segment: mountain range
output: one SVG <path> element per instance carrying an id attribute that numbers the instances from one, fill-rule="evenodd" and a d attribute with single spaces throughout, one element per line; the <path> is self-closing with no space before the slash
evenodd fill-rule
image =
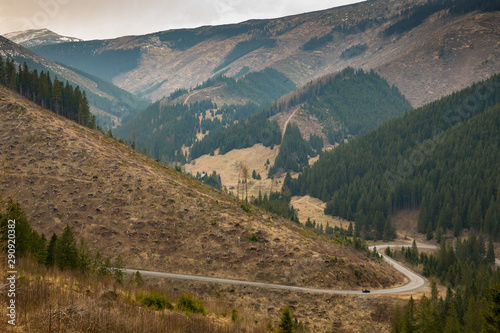
<path id="1" fill-rule="evenodd" d="M 399 1 L 377 0 L 336 8 L 275 19 L 246 21 L 238 24 L 163 31 L 141 36 L 129 36 L 106 40 L 68 42 L 47 45 L 35 36 L 29 43 L 31 50 L 48 59 L 74 67 L 99 77 L 137 95 L 156 100 L 168 95 L 177 89 L 193 87 L 217 74 L 233 77 L 271 67 L 281 72 L 299 86 L 317 77 L 341 70 L 348 66 L 366 70 L 373 69 L 390 83 L 396 85 L 415 108 L 496 73 L 500 68 L 498 13 L 479 4 L 466 9 L 456 8 L 456 4 L 450 0 L 440 7 L 425 7 L 417 0 Z M 397 30 L 404 18 L 411 26 Z M 13 36 L 13 41 L 22 41 Z"/>

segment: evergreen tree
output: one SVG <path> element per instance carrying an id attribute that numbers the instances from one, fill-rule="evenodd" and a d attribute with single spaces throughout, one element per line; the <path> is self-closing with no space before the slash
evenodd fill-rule
<path id="1" fill-rule="evenodd" d="M 113 274 L 116 281 L 121 284 L 123 283 L 123 278 L 124 274 L 123 269 L 124 268 L 123 261 L 120 255 L 115 260 L 113 271 Z"/>
<path id="2" fill-rule="evenodd" d="M 499 332 L 500 330 L 500 284 L 496 284 L 490 287 L 490 300 L 488 304 L 488 309 L 483 313 L 484 319 L 484 324 L 483 331 L 488 333 Z"/>
<path id="3" fill-rule="evenodd" d="M 86 272 L 88 272 L 92 267 L 92 256 L 87 244 L 84 238 L 81 238 L 80 243 L 78 249 L 78 267 L 81 271 Z"/>
<path id="4" fill-rule="evenodd" d="M 53 233 L 47 247 L 47 253 L 46 264 L 49 268 L 50 267 L 54 266 L 55 262 L 56 252 L 56 246 L 58 238 L 57 234 Z"/>
<path id="5" fill-rule="evenodd" d="M 61 269 L 74 269 L 78 268 L 79 262 L 77 245 L 76 244 L 76 240 L 72 231 L 68 223 L 63 232 L 56 242 L 55 261 L 56 265 Z"/>
<path id="6" fill-rule="evenodd" d="M 459 333 L 463 332 L 462 329 L 455 306 L 454 304 L 453 304 L 446 319 L 446 323 L 444 329 L 444 333 Z"/>
<path id="7" fill-rule="evenodd" d="M 294 332 L 294 324 L 292 314 L 290 309 L 287 305 L 282 312 L 282 314 L 280 318 L 279 326 L 280 328 L 280 332 L 286 333 L 290 333 Z"/>
<path id="8" fill-rule="evenodd" d="M 0 230 L 4 230 L 2 237 L 5 241 L 7 239 L 8 221 L 11 220 L 15 221 L 15 236 L 16 255 L 23 256 L 32 253 L 37 253 L 36 242 L 33 236 L 34 232 L 31 227 L 26 216 L 19 203 L 9 199 L 7 206 L 7 211 L 5 215 L 0 217 Z"/>
<path id="9" fill-rule="evenodd" d="M 480 301 L 476 301 L 476 300 L 473 294 L 469 299 L 467 307 L 467 311 L 465 312 L 464 319 L 464 332 L 467 333 L 477 332 L 481 332 L 482 328 L 481 311 L 481 306 Z"/>

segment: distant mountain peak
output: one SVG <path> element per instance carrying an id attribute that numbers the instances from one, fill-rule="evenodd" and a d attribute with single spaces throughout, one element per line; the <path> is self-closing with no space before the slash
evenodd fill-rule
<path id="1" fill-rule="evenodd" d="M 73 42 L 82 41 L 81 39 L 73 37 L 69 37 L 60 35 L 48 29 L 45 28 L 41 29 L 33 29 L 21 31 L 14 32 L 3 35 L 6 38 L 24 47 L 29 48 L 39 46 L 57 44 L 67 42 Z"/>

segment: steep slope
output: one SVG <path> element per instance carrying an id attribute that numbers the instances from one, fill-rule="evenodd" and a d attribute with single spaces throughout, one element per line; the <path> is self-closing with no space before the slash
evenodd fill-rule
<path id="1" fill-rule="evenodd" d="M 69 43 L 36 47 L 34 51 L 50 59 L 82 69 L 109 81 L 128 91 L 156 100 L 180 88 L 192 87 L 220 72 L 232 77 L 271 66 L 283 73 L 299 86 L 315 78 L 350 66 L 367 70 L 374 69 L 403 92 L 413 106 L 417 107 L 485 78 L 500 70 L 498 43 L 500 36 L 498 7 L 478 7 L 475 0 L 459 1 L 471 6 L 459 11 L 450 11 L 455 2 L 442 0 L 445 5 L 429 11 L 408 29 L 388 35 L 385 30 L 421 10 L 413 7 L 424 2 L 416 0 L 399 1 L 375 0 L 337 8 L 268 20 L 253 20 L 237 24 L 165 31 L 142 36 L 129 36 L 112 40 Z"/>
<path id="2" fill-rule="evenodd" d="M 186 89 L 176 91 L 168 97 L 155 102 L 115 131 L 118 136 L 129 141 L 135 141 L 137 149 L 142 150 L 146 149 L 150 155 L 163 161 L 185 163 L 186 159 L 185 152 L 195 141 L 210 133 L 247 118 L 261 108 L 267 106 L 272 102 L 295 88 L 294 84 L 283 74 L 271 68 L 267 68 L 261 71 L 249 73 L 237 80 L 219 76 L 204 82 L 190 91 Z"/>
<path id="3" fill-rule="evenodd" d="M 133 95 L 113 85 L 98 78 L 81 71 L 73 69 L 63 65 L 55 63 L 40 56 L 24 48 L 1 36 L 0 37 L 0 55 L 7 57 L 12 59 L 21 65 L 26 62 L 31 70 L 50 72 L 51 77 L 57 76 L 60 81 L 67 81 L 74 86 L 80 86 L 81 89 L 86 91 L 89 102 L 92 108 L 92 112 L 96 115 L 98 122 L 101 126 L 116 126 L 136 113 L 147 104 Z"/>
<path id="4" fill-rule="evenodd" d="M 334 144 L 352 136 L 361 134 L 376 127 L 385 121 L 402 114 L 411 108 L 408 102 L 395 87 L 390 87 L 386 81 L 373 72 L 367 73 L 361 70 L 357 71 L 351 68 L 347 68 L 341 72 L 328 75 L 314 81 L 281 98 L 269 108 L 263 110 L 249 118 L 245 121 L 210 133 L 200 141 L 193 144 L 190 157 L 197 158 L 220 148 L 221 155 L 233 149 L 250 147 L 258 142 L 268 146 L 281 143 L 280 137 L 276 138 L 275 133 L 279 124 L 283 132 L 287 122 L 295 122 L 306 140 L 310 140 L 310 135 L 320 136 L 327 143 Z M 269 133 L 263 132 L 269 128 Z"/>
<path id="5" fill-rule="evenodd" d="M 1 163 L 0 196 L 13 198 L 22 204 L 33 227 L 39 231 L 49 234 L 57 230 L 59 234 L 66 224 L 70 225 L 78 237 L 85 236 L 93 250 L 112 257 L 121 255 L 127 267 L 278 283 L 341 288 L 368 286 L 386 286 L 404 281 L 393 269 L 352 249 L 321 240 L 296 226 L 252 208 L 250 213 L 245 213 L 234 199 L 162 165 L 97 132 L 79 126 L 17 96 L 4 88 L 0 88 L 0 157 Z M 333 256 L 343 260 L 343 264 L 334 265 L 329 259 Z"/>
<path id="6" fill-rule="evenodd" d="M 83 40 L 73 37 L 62 36 L 55 33 L 47 29 L 31 29 L 33 30 L 20 31 L 9 33 L 2 36 L 12 41 L 17 44 L 22 46 L 26 48 L 30 48 L 34 47 L 61 43 L 68 42 L 78 42 Z"/>
<path id="7" fill-rule="evenodd" d="M 429 238 L 433 238 L 433 231 L 440 229 L 440 233 L 452 228 L 457 236 L 465 227 L 484 231 L 495 237 L 499 237 L 498 212 L 500 201 L 498 194 L 500 159 L 498 147 L 500 90 L 499 85 L 500 73 L 489 79 L 410 112 L 325 154 L 311 168 L 305 168 L 302 174 L 290 186 L 292 193 L 302 195 L 309 194 L 329 203 L 324 212 L 355 221 L 357 230 L 367 238 L 388 238 L 391 229 L 387 216 L 400 209 L 420 209 L 418 231 L 427 233 Z"/>

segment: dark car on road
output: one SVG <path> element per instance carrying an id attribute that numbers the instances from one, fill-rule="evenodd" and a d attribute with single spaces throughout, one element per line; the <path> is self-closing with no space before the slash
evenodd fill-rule
<path id="1" fill-rule="evenodd" d="M 370 290 L 366 289 L 362 289 L 362 292 L 365 293 L 370 293 Z"/>

